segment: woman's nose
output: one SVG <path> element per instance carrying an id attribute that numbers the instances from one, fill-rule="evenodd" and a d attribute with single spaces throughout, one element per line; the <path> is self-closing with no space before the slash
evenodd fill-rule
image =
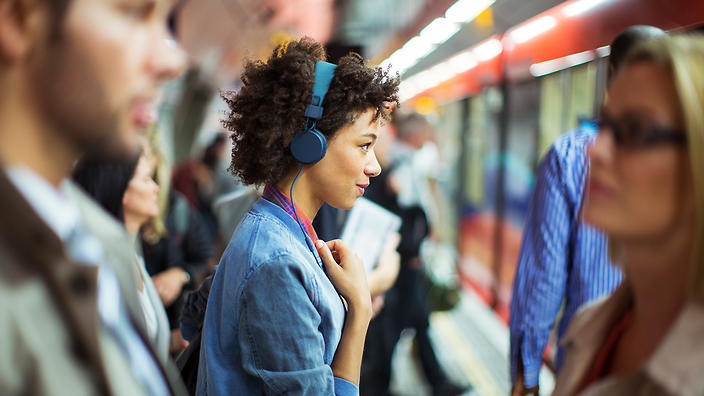
<path id="1" fill-rule="evenodd" d="M 613 134 L 611 133 L 604 133 L 600 131 L 596 139 L 587 148 L 587 154 L 592 165 L 601 163 L 605 163 L 609 161 L 612 155 L 613 149 L 615 144 Z"/>
<path id="2" fill-rule="evenodd" d="M 378 161 L 374 152 L 370 152 L 369 156 L 370 160 L 368 164 L 365 168 L 365 174 L 370 177 L 374 177 L 378 176 L 381 172 L 381 167 Z"/>
<path id="3" fill-rule="evenodd" d="M 156 182 L 152 180 L 150 183 L 151 183 L 151 187 L 154 192 L 157 193 L 160 191 L 160 187 L 159 186 Z"/>

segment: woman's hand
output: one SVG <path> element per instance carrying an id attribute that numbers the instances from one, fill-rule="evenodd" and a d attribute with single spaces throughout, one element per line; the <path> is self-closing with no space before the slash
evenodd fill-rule
<path id="1" fill-rule="evenodd" d="M 365 269 L 361 259 L 339 239 L 327 242 L 320 240 L 316 242 L 316 247 L 325 267 L 328 276 L 334 286 L 347 302 L 351 311 L 368 314 L 367 318 L 371 318 L 371 297 L 367 281 Z"/>
<path id="2" fill-rule="evenodd" d="M 185 271 L 179 267 L 175 267 L 161 272 L 152 277 L 152 280 L 159 295 L 165 307 L 169 307 L 176 299 L 179 295 L 183 287 L 187 282 L 187 276 Z"/>
<path id="3" fill-rule="evenodd" d="M 373 296 L 372 299 L 372 318 L 376 317 L 381 311 L 383 309 L 384 305 L 384 294 L 379 294 L 381 295 Z"/>
<path id="4" fill-rule="evenodd" d="M 172 329 L 171 332 L 171 336 L 169 348 L 169 353 L 172 354 L 178 353 L 184 350 L 189 346 L 189 342 L 183 338 L 180 329 Z"/>
<path id="5" fill-rule="evenodd" d="M 358 386 L 359 376 L 367 330 L 372 314 L 372 304 L 364 266 L 361 259 L 350 249 L 339 240 L 325 242 L 318 240 L 316 245 L 330 280 L 337 290 L 348 303 L 348 313 L 345 320 L 341 338 L 331 366 L 334 376 L 351 382 Z"/>

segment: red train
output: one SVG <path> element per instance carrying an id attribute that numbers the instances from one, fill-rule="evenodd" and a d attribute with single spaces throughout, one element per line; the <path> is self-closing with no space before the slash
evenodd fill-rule
<path id="1" fill-rule="evenodd" d="M 450 226 L 457 230 L 459 273 L 463 283 L 477 292 L 507 321 L 511 286 L 520 248 L 524 220 L 537 164 L 542 154 L 558 135 L 574 127 L 580 119 L 593 118 L 603 99 L 606 74 L 606 57 L 609 52 L 608 43 L 627 26 L 638 24 L 653 25 L 669 31 L 686 31 L 700 29 L 704 23 L 704 2 L 699 0 L 575 0 L 565 2 L 510 29 L 501 35 L 493 36 L 446 61 L 405 80 L 402 93 L 407 102 L 421 111 L 436 111 L 439 115 L 439 143 L 454 171 L 444 189 L 457 204 L 454 218 L 459 220 Z"/>

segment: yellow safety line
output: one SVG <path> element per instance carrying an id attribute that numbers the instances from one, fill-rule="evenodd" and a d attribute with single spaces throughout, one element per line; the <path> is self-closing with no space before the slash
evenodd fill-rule
<path id="1" fill-rule="evenodd" d="M 450 347 L 449 349 L 455 352 L 455 359 L 464 373 L 470 381 L 471 385 L 476 389 L 478 394 L 484 396 L 504 394 L 484 365 L 481 360 L 467 343 L 449 314 L 444 312 L 436 312 L 432 314 L 431 321 L 433 330 L 437 332 L 441 340 L 446 340 Z"/>

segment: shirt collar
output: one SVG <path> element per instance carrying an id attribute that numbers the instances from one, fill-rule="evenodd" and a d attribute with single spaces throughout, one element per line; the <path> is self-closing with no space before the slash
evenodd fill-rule
<path id="1" fill-rule="evenodd" d="M 602 342 L 609 332 L 613 324 L 620 318 L 632 303 L 632 296 L 627 282 L 623 282 L 621 286 L 616 289 L 610 297 L 600 299 L 583 308 L 572 320 L 566 334 L 560 342 L 563 346 L 573 344 L 578 348 L 587 347 L 593 347 L 595 352 L 600 347 Z"/>
<path id="2" fill-rule="evenodd" d="M 317 235 L 313 227 L 311 222 L 303 212 L 299 209 L 297 205 L 293 204 L 291 200 L 282 193 L 276 186 L 270 185 L 265 188 L 262 197 L 282 207 L 292 218 L 296 219 L 296 214 L 301 225 L 303 226 L 306 232 L 313 242 L 316 242 L 318 239 Z"/>
<path id="3" fill-rule="evenodd" d="M 702 342 L 702 334 L 704 334 L 704 303 L 699 300 L 694 300 L 687 303 L 673 325 L 652 356 L 645 365 L 644 370 L 651 379 L 660 384 L 672 394 L 700 394 L 704 386 L 704 377 L 701 372 L 704 362 L 704 342 Z"/>
<path id="4" fill-rule="evenodd" d="M 75 228 L 79 222 L 79 210 L 75 204 L 63 192 L 52 185 L 36 173 L 28 168 L 19 166 L 6 169 L 8 177 L 32 207 L 50 228 L 63 240 L 67 238 Z M 62 180 L 62 187 L 67 182 Z"/>
<path id="5" fill-rule="evenodd" d="M 646 376 L 673 394 L 698 394 L 704 387 L 704 378 L 701 374 L 701 369 L 704 365 L 704 344 L 701 340 L 701 336 L 704 332 L 704 303 L 700 300 L 692 300 L 687 303 L 657 348 L 641 369 Z M 574 372 L 586 373 L 605 338 L 617 321 L 632 304 L 632 292 L 626 280 L 611 296 L 589 307 L 574 317 L 566 334 L 561 342 L 563 346 L 572 348 L 572 353 L 579 357 L 581 369 L 574 370 Z"/>

